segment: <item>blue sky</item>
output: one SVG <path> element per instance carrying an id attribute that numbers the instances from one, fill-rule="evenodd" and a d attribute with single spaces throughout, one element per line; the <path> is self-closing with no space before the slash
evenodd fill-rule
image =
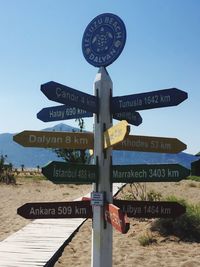
<path id="1" fill-rule="evenodd" d="M 82 54 L 81 45 L 83 33 L 89 22 L 99 14 L 109 12 L 117 15 L 125 22 L 127 33 L 127 40 L 123 51 L 119 58 L 111 65 L 107 69 L 113 82 L 113 95 L 116 96 L 141 93 L 151 91 L 175 87 L 187 92 L 189 98 L 178 106 L 172 107 L 140 111 L 143 121 L 139 127 L 131 126 L 131 134 L 164 137 L 176 137 L 188 145 L 186 152 L 194 154 L 200 151 L 199 124 L 200 74 L 200 1 L 196 0 L 127 0 L 121 1 L 111 0 L 107 1 L 79 0 L 68 1 L 64 0 L 53 1 L 49 0 L 0 0 L 0 90 L 1 94 L 0 101 L 1 118 L 0 133 L 14 133 L 26 130 L 38 130 L 55 125 L 57 122 L 45 123 L 37 119 L 36 114 L 44 107 L 59 105 L 47 99 L 40 90 L 40 85 L 52 80 L 58 82 L 87 93 L 93 94 L 93 83 L 98 69 L 88 63 Z M 87 130 L 92 130 L 93 118 L 87 118 L 85 122 Z M 77 126 L 74 120 L 68 120 L 63 122 L 72 126 Z"/>

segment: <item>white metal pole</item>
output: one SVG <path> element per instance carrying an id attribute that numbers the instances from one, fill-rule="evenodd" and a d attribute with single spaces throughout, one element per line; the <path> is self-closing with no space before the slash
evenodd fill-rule
<path id="1" fill-rule="evenodd" d="M 95 115 L 94 124 L 94 159 L 98 161 L 99 171 L 99 179 L 98 183 L 93 185 L 93 190 L 97 192 L 105 192 L 106 196 L 106 200 L 112 203 L 112 184 L 110 181 L 111 150 L 111 148 L 109 148 L 104 151 L 103 147 L 104 143 L 103 135 L 104 131 L 112 126 L 112 118 L 110 112 L 110 98 L 112 94 L 112 82 L 109 75 L 104 67 L 101 67 L 98 72 L 95 79 L 94 86 L 94 94 L 98 96 L 99 102 L 99 114 Z M 104 218 L 104 208 L 101 206 L 93 206 L 93 219 L 92 242 L 92 256 L 91 267 L 112 267 L 112 227 L 110 223 L 105 223 Z"/>

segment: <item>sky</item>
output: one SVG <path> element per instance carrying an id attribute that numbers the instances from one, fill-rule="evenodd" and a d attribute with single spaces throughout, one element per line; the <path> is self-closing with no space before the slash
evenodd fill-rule
<path id="1" fill-rule="evenodd" d="M 131 134 L 162 137 L 174 137 L 187 144 L 187 153 L 195 154 L 200 151 L 199 118 L 200 80 L 200 0 L 126 0 L 122 1 L 112 0 L 107 1 L 81 0 L 70 1 L 66 0 L 0 0 L 0 110 L 1 116 L 0 133 L 16 133 L 26 130 L 40 130 L 62 122 L 71 126 L 77 126 L 75 120 L 69 120 L 45 123 L 37 119 L 36 115 L 42 108 L 59 105 L 58 103 L 49 100 L 40 90 L 40 85 L 47 82 L 52 81 L 60 83 L 89 94 L 93 94 L 93 85 L 98 68 L 91 65 L 84 58 L 81 47 L 83 34 L 90 21 L 98 15 L 104 13 L 113 13 L 120 17 L 126 26 L 127 38 L 125 46 L 120 56 L 107 69 L 113 83 L 113 96 L 119 96 L 142 93 L 175 87 L 188 93 L 188 99 L 177 106 L 144 110 L 139 112 L 143 120 L 140 126 L 131 126 Z M 86 118 L 85 122 L 86 130 L 93 130 L 93 118 Z M 113 124 L 118 123 L 114 119 Z"/>

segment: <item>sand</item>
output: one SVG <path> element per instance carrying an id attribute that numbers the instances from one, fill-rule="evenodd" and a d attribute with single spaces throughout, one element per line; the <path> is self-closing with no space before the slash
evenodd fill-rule
<path id="1" fill-rule="evenodd" d="M 130 219 L 130 229 L 127 234 L 122 234 L 113 229 L 113 266 L 122 267 L 133 267 L 131 266 L 142 267 L 150 266 L 153 267 L 180 267 L 193 267 L 200 266 L 200 243 L 190 242 L 184 242 L 173 236 L 161 236 L 156 232 L 150 232 L 150 228 L 151 224 L 154 219 L 146 220 Z M 4 239 L 31 221 L 24 219 L 16 214 L 16 209 L 27 202 L 48 201 L 70 201 L 79 197 L 91 191 L 91 185 L 55 185 L 48 181 L 35 181 L 26 178 L 17 180 L 17 185 L 8 185 L 0 184 L 0 240 Z M 91 260 L 91 240 L 92 222 L 89 218 L 75 235 L 71 242 L 66 246 L 61 256 L 55 264 L 54 267 L 65 267 L 70 266 L 89 267 Z M 160 192 L 163 196 L 174 195 L 186 199 L 191 203 L 196 203 L 200 204 L 200 182 L 182 181 L 177 183 L 147 183 L 147 191 L 153 190 L 157 193 Z M 145 247 L 141 246 L 138 240 L 141 235 L 150 234 L 155 242 L 150 245 Z M 123 191 L 123 195 L 130 191 L 129 185 Z"/>

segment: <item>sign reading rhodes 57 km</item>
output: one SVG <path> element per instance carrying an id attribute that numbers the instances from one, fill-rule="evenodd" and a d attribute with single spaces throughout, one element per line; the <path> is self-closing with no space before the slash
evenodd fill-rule
<path id="1" fill-rule="evenodd" d="M 118 58 L 122 51 L 124 47 L 126 40 L 126 29 L 124 24 L 122 20 L 117 16 L 113 14 L 109 13 L 104 13 L 94 18 L 89 24 L 86 28 L 83 36 L 82 43 L 82 48 L 83 54 L 86 60 L 92 65 L 96 67 L 100 67 L 104 66 L 105 67 L 111 64 Z"/>

